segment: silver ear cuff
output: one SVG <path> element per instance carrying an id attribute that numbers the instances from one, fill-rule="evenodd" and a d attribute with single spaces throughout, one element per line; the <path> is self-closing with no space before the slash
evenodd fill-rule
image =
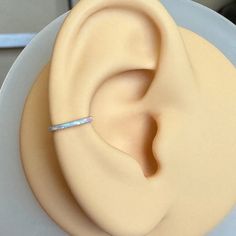
<path id="1" fill-rule="evenodd" d="M 73 127 L 82 125 L 90 123 L 94 120 L 93 119 L 90 115 L 89 117 L 86 117 L 71 121 L 60 124 L 50 126 L 48 129 L 48 131 L 52 132 L 62 130 Z"/>

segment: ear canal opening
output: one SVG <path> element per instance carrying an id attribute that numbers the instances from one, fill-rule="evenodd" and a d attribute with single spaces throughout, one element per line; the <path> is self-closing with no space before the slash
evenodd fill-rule
<path id="1" fill-rule="evenodd" d="M 158 130 L 158 126 L 156 122 L 151 116 L 147 115 L 146 118 L 147 119 L 146 123 L 146 127 L 145 132 L 143 135 L 143 145 L 142 150 L 143 154 L 142 157 L 142 161 L 141 165 L 143 172 L 146 177 L 150 177 L 154 175 L 158 172 L 159 168 L 159 164 L 153 152 L 153 142 L 157 134 Z"/>
<path id="2" fill-rule="evenodd" d="M 157 134 L 158 128 L 157 122 L 146 112 L 146 108 L 142 101 L 152 82 L 154 74 L 152 70 L 131 70 L 116 75 L 105 80 L 98 88 L 91 102 L 91 108 L 90 113 L 94 118 L 92 125 L 98 136 L 111 146 L 127 154 L 132 158 L 137 161 L 142 169 L 144 176 L 149 177 L 153 176 L 158 170 L 158 163 L 153 151 L 153 142 Z"/>

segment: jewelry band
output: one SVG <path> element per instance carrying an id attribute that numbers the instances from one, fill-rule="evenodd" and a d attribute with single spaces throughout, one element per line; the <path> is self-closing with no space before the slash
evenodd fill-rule
<path id="1" fill-rule="evenodd" d="M 48 129 L 51 133 L 52 132 L 65 129 L 77 126 L 83 125 L 89 123 L 90 123 L 94 120 L 93 119 L 90 115 L 89 117 L 80 118 L 80 119 L 64 123 L 50 126 Z"/>

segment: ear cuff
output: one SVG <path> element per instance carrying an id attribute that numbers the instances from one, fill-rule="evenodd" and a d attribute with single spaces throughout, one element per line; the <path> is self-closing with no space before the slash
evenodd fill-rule
<path id="1" fill-rule="evenodd" d="M 73 127 L 82 125 L 90 123 L 94 120 L 93 119 L 90 115 L 89 117 L 86 117 L 71 121 L 55 125 L 50 126 L 48 129 L 48 131 L 53 132 L 66 129 L 68 128 L 72 128 Z"/>

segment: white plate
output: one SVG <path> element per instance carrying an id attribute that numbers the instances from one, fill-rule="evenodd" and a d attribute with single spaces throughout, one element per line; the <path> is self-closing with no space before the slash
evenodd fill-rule
<path id="1" fill-rule="evenodd" d="M 42 68 L 49 60 L 56 35 L 66 15 L 62 15 L 50 24 L 39 33 L 23 51 L 13 65 L 7 76 L 0 92 L 0 235 L 12 236 L 19 235 L 30 236 L 35 235 L 42 236 L 59 236 L 66 235 L 46 214 L 41 208 L 35 199 L 26 181 L 21 164 L 19 150 L 19 131 L 20 121 L 25 99 L 36 77 Z M 211 10 L 193 2 L 188 0 L 180 0 L 176 1 L 170 0 L 164 0 L 162 1 L 178 24 L 195 32 L 201 35 L 210 41 L 216 46 L 236 65 L 236 27 L 231 23 Z M 236 219 L 236 209 L 209 235 L 214 236 L 230 236 L 235 235 Z"/>

